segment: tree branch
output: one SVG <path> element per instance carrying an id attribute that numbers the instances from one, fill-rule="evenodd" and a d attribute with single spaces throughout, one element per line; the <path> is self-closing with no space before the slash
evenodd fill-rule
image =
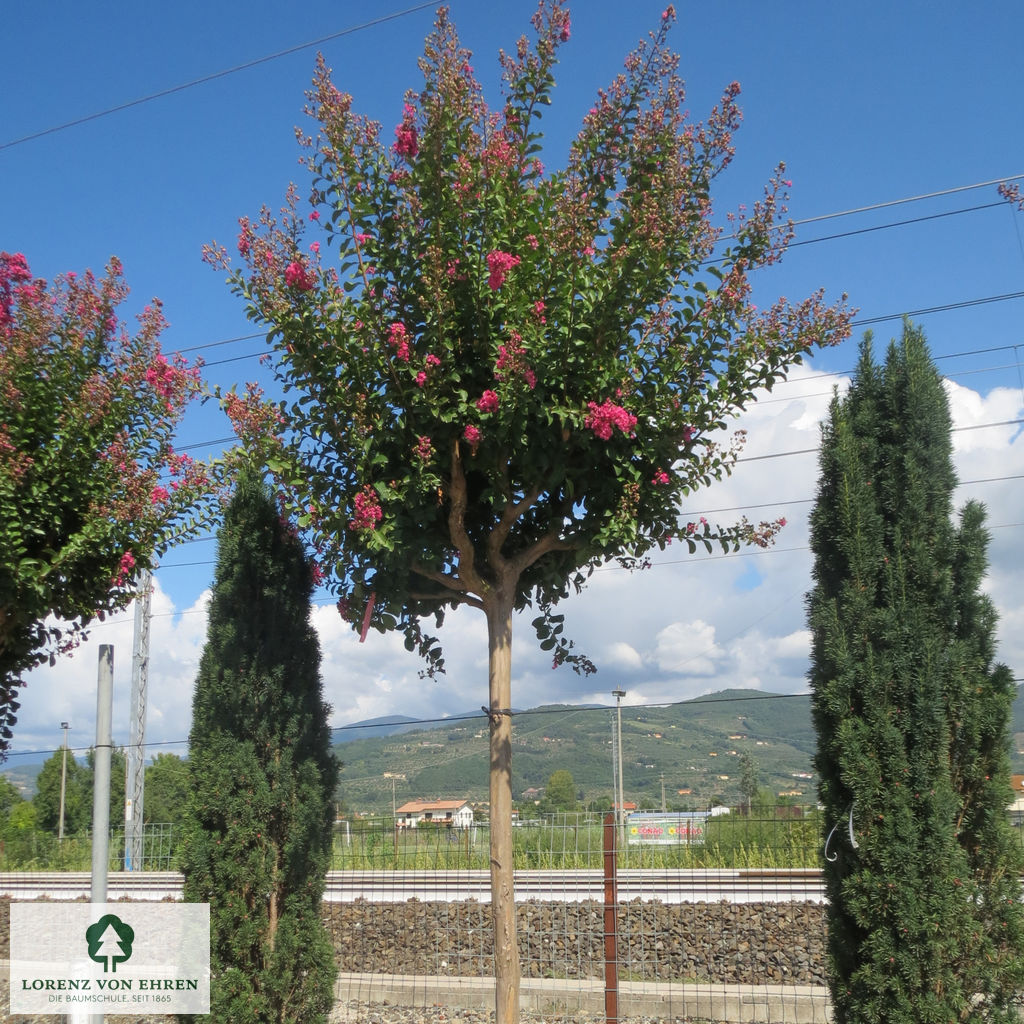
<path id="1" fill-rule="evenodd" d="M 459 554 L 458 578 L 465 584 L 466 589 L 482 594 L 485 588 L 483 580 L 477 572 L 475 566 L 475 552 L 472 541 L 465 529 L 465 515 L 468 503 L 467 487 L 460 454 L 459 443 L 456 439 L 452 446 L 451 475 L 449 491 L 450 507 L 448 521 L 450 537 Z"/>
<path id="2" fill-rule="evenodd" d="M 529 547 L 514 557 L 510 562 L 511 567 L 519 575 L 543 556 L 553 550 L 572 550 L 577 546 L 570 541 L 563 539 L 558 531 L 550 531 Z"/>
<path id="3" fill-rule="evenodd" d="M 491 564 L 495 566 L 505 560 L 501 554 L 501 549 L 505 542 L 515 521 L 537 500 L 541 493 L 541 485 L 535 485 L 517 502 L 507 501 L 500 520 L 492 530 L 488 538 L 488 554 Z"/>
<path id="4" fill-rule="evenodd" d="M 432 593 L 409 591 L 408 596 L 411 600 L 451 602 L 455 604 L 464 604 L 484 611 L 484 605 L 479 599 L 471 595 L 462 593 L 442 592 Z"/>
<path id="5" fill-rule="evenodd" d="M 414 562 L 411 567 L 412 572 L 424 578 L 440 584 L 448 590 L 458 594 L 467 593 L 469 588 L 459 580 L 452 576 L 430 568 L 418 562 Z"/>

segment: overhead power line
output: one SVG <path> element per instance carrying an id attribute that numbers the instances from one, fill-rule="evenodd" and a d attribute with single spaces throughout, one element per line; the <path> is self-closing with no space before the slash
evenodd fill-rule
<path id="1" fill-rule="evenodd" d="M 997 295 L 980 297 L 867 318 L 852 320 L 850 326 L 856 327 L 888 322 L 899 321 L 907 317 L 921 316 L 1024 298 L 1024 290 Z M 268 354 L 266 348 L 233 357 L 203 362 L 204 369 L 245 360 L 260 358 Z M 188 352 L 222 344 L 227 342 L 213 342 L 179 351 Z M 1014 349 L 1020 346 L 1009 345 L 998 347 L 1002 349 Z M 261 333 L 250 337 L 264 337 Z M 837 371 L 837 375 L 849 371 Z M 977 351 L 996 351 L 993 349 Z M 934 358 L 947 358 L 939 356 Z"/>
<path id="2" fill-rule="evenodd" d="M 113 114 L 200 86 L 314 47 L 436 6 L 433 0 L 412 7 L 375 18 L 307 42 L 302 43 L 211 74 L 92 113 L 0 144 L 0 150 L 8 149 L 22 144 L 109 116 Z"/>
<path id="3" fill-rule="evenodd" d="M 880 202 L 836 212 L 816 216 L 793 221 L 794 226 L 820 222 L 852 215 L 860 214 L 954 194 L 981 188 L 997 186 L 1005 182 L 1018 180 L 1024 177 L 1023 173 L 996 178 L 989 180 L 893 200 Z"/>

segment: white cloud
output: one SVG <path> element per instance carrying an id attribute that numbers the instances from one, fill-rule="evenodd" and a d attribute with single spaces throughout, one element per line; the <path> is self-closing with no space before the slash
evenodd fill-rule
<path id="1" fill-rule="evenodd" d="M 723 651 L 715 642 L 715 627 L 698 619 L 688 623 L 674 622 L 657 633 L 653 660 L 659 670 L 667 673 L 708 676 L 716 672 L 716 660 L 722 657 Z"/>
<path id="2" fill-rule="evenodd" d="M 640 654 L 630 644 L 623 642 L 616 642 L 607 647 L 602 661 L 611 668 L 619 668 L 634 671 L 642 669 L 643 661 Z"/>

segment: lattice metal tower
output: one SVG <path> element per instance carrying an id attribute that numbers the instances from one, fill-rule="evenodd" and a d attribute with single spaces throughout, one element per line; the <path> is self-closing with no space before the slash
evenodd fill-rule
<path id="1" fill-rule="evenodd" d="M 127 770 L 125 808 L 125 870 L 143 870 L 143 823 L 144 801 L 145 739 L 152 583 L 151 574 L 148 570 L 140 573 L 136 595 L 132 671 L 129 746 L 126 761 Z"/>

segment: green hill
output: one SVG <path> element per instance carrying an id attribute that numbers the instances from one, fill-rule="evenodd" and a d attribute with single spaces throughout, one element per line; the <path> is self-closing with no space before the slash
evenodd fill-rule
<path id="1" fill-rule="evenodd" d="M 666 707 L 622 708 L 622 729 L 624 791 L 626 800 L 660 808 L 663 776 L 667 807 L 686 808 L 705 806 L 716 799 L 730 805 L 740 803 L 740 757 L 747 753 L 757 762 L 760 785 L 774 794 L 791 794 L 794 800 L 816 801 L 812 763 L 816 740 L 807 696 L 776 695 L 754 690 L 727 690 Z M 384 772 L 405 775 L 393 783 L 396 803 L 414 799 L 463 797 L 485 802 L 488 790 L 487 723 L 483 715 L 392 735 L 357 739 L 336 748 L 344 763 L 340 791 L 346 808 L 364 813 L 390 813 L 393 785 Z M 585 803 L 598 798 L 611 803 L 613 708 L 552 705 L 516 712 L 513 728 L 513 795 L 527 808 L 526 790 L 543 788 L 554 770 L 569 769 Z M 1013 705 L 1013 771 L 1024 773 L 1024 688 Z"/>
<path id="2" fill-rule="evenodd" d="M 810 721 L 809 698 L 773 695 L 757 691 L 726 691 L 668 707 L 622 708 L 623 777 L 626 799 L 660 808 L 663 776 L 667 806 L 702 806 L 717 798 L 731 804 L 739 801 L 739 757 L 748 753 L 758 764 L 761 784 L 775 793 L 799 791 L 808 801 L 815 799 L 813 781 L 809 776 L 815 740 Z M 384 772 L 406 775 L 394 781 L 397 804 L 409 799 L 466 797 L 478 801 L 487 800 L 488 771 L 486 719 L 481 717 L 380 738 L 353 740 L 336 749 L 345 763 L 340 785 L 346 807 L 365 813 L 389 813 L 393 789 Z M 569 769 L 585 801 L 612 796 L 612 707 L 579 708 L 553 705 L 516 713 L 513 729 L 513 791 L 518 799 L 528 789 L 542 789 L 554 770 Z"/>

